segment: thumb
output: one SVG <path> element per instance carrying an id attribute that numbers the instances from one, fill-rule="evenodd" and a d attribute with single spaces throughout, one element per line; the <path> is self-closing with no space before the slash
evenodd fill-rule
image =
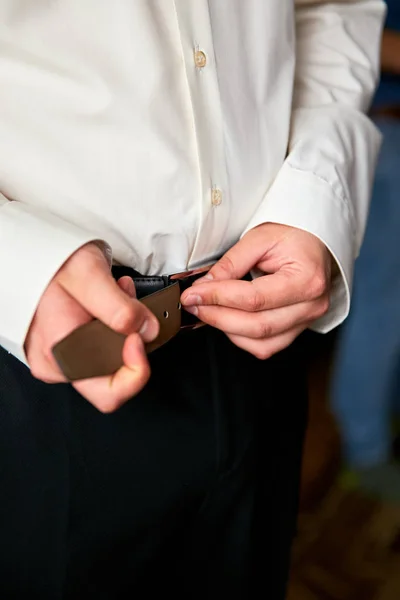
<path id="1" fill-rule="evenodd" d="M 260 260 L 265 253 L 265 243 L 259 243 L 263 241 L 256 229 L 252 230 L 241 239 L 229 250 L 225 253 L 222 257 L 209 271 L 205 276 L 195 281 L 193 285 L 195 285 L 213 280 L 235 280 L 242 279 Z M 258 236 L 260 239 L 258 243 Z"/>

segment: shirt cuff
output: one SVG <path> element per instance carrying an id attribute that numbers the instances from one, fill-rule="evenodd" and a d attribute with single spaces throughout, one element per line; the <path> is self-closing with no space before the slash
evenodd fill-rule
<path id="1" fill-rule="evenodd" d="M 327 333 L 341 323 L 348 316 L 350 305 L 350 293 L 355 257 L 355 233 L 352 226 L 352 221 L 348 206 L 344 200 L 336 195 L 329 183 L 312 173 L 297 169 L 285 162 L 261 205 L 246 229 L 243 235 L 253 228 L 267 222 L 283 224 L 307 231 L 321 240 L 330 251 L 338 266 L 339 273 L 332 283 L 329 311 L 321 318 L 314 322 L 311 329 L 321 333 Z"/>
<path id="2" fill-rule="evenodd" d="M 81 229 L 48 212 L 44 212 L 25 204 L 8 201 L 0 207 L 0 275 L 3 283 L 0 298 L 0 345 L 27 365 L 27 360 L 24 350 L 25 339 L 41 297 L 56 273 L 70 256 L 81 247 L 90 242 L 95 242 L 102 245 L 106 256 L 111 262 L 111 248 L 89 232 Z"/>

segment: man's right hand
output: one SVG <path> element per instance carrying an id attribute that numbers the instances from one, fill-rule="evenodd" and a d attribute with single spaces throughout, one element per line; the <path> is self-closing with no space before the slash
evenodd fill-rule
<path id="1" fill-rule="evenodd" d="M 33 320 L 26 340 L 25 349 L 31 371 L 33 376 L 47 383 L 57 383 L 66 381 L 52 354 L 52 347 L 78 327 L 96 318 L 114 330 L 127 335 L 123 351 L 123 366 L 113 376 L 90 379 L 73 383 L 73 387 L 99 410 L 106 413 L 114 411 L 143 388 L 149 379 L 150 369 L 143 343 L 152 341 L 158 336 L 159 324 L 156 318 L 136 297 L 133 281 L 128 277 L 123 277 L 117 282 L 113 279 L 108 263 L 99 247 L 94 244 L 88 244 L 77 251 L 62 267 L 49 285 L 42 297 Z"/>

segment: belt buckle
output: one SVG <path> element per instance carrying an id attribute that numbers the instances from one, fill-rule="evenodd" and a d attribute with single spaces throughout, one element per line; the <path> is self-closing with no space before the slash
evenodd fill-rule
<path id="1" fill-rule="evenodd" d="M 193 281 L 205 275 L 210 269 L 213 265 L 211 264 L 204 267 L 187 271 L 176 273 L 169 276 L 169 281 L 174 282 L 178 282 L 180 286 L 181 293 L 191 285 Z M 186 312 L 185 317 L 186 322 L 184 324 L 182 316 L 182 321 L 181 330 L 194 330 L 204 326 L 206 323 L 201 322 L 198 318 Z"/>

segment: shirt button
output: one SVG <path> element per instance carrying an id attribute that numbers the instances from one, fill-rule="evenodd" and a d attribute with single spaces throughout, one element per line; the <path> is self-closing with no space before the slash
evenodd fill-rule
<path id="1" fill-rule="evenodd" d="M 216 188 L 215 187 L 212 191 L 211 200 L 213 206 L 219 206 L 222 202 L 222 192 L 220 189 Z"/>
<path id="2" fill-rule="evenodd" d="M 194 58 L 196 67 L 200 68 L 204 68 L 207 64 L 207 60 L 206 56 L 204 52 L 199 50 L 196 50 L 194 54 Z"/>

